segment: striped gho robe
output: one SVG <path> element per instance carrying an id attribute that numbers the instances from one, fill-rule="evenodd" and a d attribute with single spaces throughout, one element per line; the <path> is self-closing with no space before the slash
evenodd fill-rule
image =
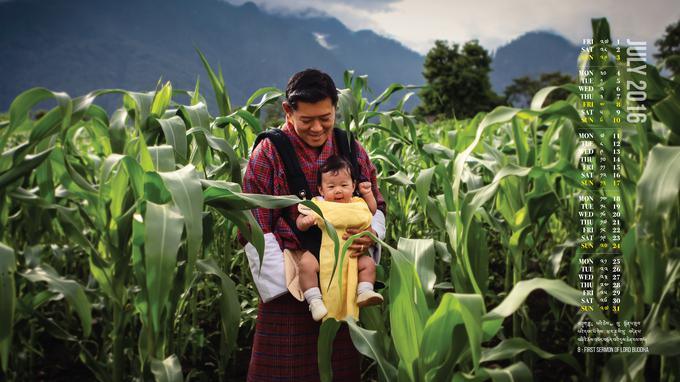
<path id="1" fill-rule="evenodd" d="M 320 323 L 313 321 L 306 302 L 297 301 L 288 291 L 285 284 L 283 249 L 301 250 L 299 241 L 283 216 L 288 213 L 294 222 L 299 213 L 295 205 L 284 209 L 254 209 L 253 213 L 265 235 L 265 250 L 261 272 L 258 276 L 259 258 L 254 246 L 240 239 L 245 248 L 252 274 L 260 296 L 256 326 L 247 380 L 252 382 L 261 381 L 319 381 L 317 361 L 317 342 Z M 276 149 L 269 139 L 265 139 L 254 149 L 247 166 L 243 184 L 243 192 L 273 195 L 290 195 L 284 167 Z M 282 128 L 290 140 L 314 197 L 318 195 L 317 170 L 332 155 L 340 155 L 334 144 L 334 134 L 330 132 L 328 140 L 321 148 L 309 148 L 296 134 L 292 125 L 288 124 Z M 347 325 L 343 324 L 337 334 L 333 347 L 332 364 L 335 381 L 360 381 L 360 356 L 351 342 Z M 385 202 L 377 187 L 376 170 L 363 147 L 357 141 L 357 161 L 364 178 L 371 181 L 378 205 L 378 210 L 373 218 L 373 228 L 382 239 L 385 233 Z M 375 261 L 379 261 L 381 249 L 377 246 L 370 251 Z"/>

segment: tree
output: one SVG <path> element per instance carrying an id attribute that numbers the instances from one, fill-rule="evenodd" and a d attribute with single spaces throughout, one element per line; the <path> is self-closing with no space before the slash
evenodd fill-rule
<path id="1" fill-rule="evenodd" d="M 551 72 L 549 73 L 543 73 L 537 78 L 533 78 L 529 76 L 524 76 L 513 79 L 513 83 L 505 88 L 505 95 L 508 101 L 512 106 L 519 107 L 528 107 L 534 95 L 541 89 L 548 86 L 556 86 L 576 82 L 572 76 L 558 72 Z M 566 99 L 569 94 L 568 90 L 558 89 L 550 93 L 549 97 L 545 102 L 543 106 L 550 104 L 558 100 Z"/>
<path id="2" fill-rule="evenodd" d="M 674 24 L 667 26 L 664 36 L 656 41 L 655 45 L 659 48 L 659 52 L 653 55 L 656 58 L 665 60 L 665 66 L 676 76 L 680 75 L 680 20 Z"/>
<path id="3" fill-rule="evenodd" d="M 487 111 L 502 103 L 502 99 L 492 91 L 489 76 L 491 59 L 486 50 L 475 40 L 465 43 L 461 50 L 458 44 L 449 45 L 446 41 L 438 40 L 435 45 L 428 53 L 425 59 L 423 74 L 427 82 L 426 87 L 419 94 L 422 104 L 416 109 L 416 113 L 426 116 L 433 116 L 439 118 L 465 118 L 473 116 L 481 111 Z"/>

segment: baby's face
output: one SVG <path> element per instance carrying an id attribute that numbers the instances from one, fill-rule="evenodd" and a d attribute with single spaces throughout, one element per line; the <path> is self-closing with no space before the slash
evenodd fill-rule
<path id="1" fill-rule="evenodd" d="M 352 180 L 349 170 L 345 169 L 341 169 L 336 173 L 332 172 L 322 173 L 321 184 L 319 190 L 320 195 L 327 201 L 340 202 L 347 203 L 351 202 L 352 196 L 355 188 L 355 184 Z"/>

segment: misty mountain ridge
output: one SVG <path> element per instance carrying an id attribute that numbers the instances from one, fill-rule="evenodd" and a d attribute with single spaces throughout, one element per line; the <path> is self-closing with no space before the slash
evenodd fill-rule
<path id="1" fill-rule="evenodd" d="M 140 91 L 154 89 L 159 78 L 171 81 L 176 89 L 193 89 L 198 75 L 201 80 L 201 91 L 212 103 L 212 93 L 207 75 L 194 48 L 200 48 L 216 71 L 221 64 L 226 85 L 234 103 L 241 104 L 260 87 L 272 86 L 282 89 L 292 74 L 305 68 L 314 67 L 328 72 L 341 88 L 344 69 L 353 69 L 358 74 L 368 74 L 370 87 L 376 96 L 392 83 L 422 84 L 422 56 L 393 40 L 382 37 L 371 31 L 351 31 L 335 18 L 285 16 L 264 12 L 251 2 L 238 6 L 216 0 L 123 0 L 112 2 L 97 0 L 26 0 L 0 3 L 0 46 L 6 54 L 0 65 L 0 110 L 6 110 L 14 97 L 30 87 L 39 86 L 67 92 L 74 97 L 95 89 L 118 88 Z M 119 98 L 110 102 L 120 105 Z"/>
<path id="2" fill-rule="evenodd" d="M 490 77 L 494 90 L 499 94 L 503 93 L 506 87 L 511 84 L 513 79 L 524 76 L 538 77 L 541 73 L 560 72 L 574 76 L 577 74 L 577 60 L 581 49 L 562 36 L 554 32 L 546 31 L 533 31 L 523 34 L 497 49 L 492 56 L 492 70 Z"/>
<path id="3" fill-rule="evenodd" d="M 210 111 L 216 113 L 210 82 L 194 47 L 201 49 L 215 70 L 221 65 L 227 88 L 234 104 L 240 105 L 257 89 L 269 86 L 283 89 L 291 74 L 312 66 L 328 72 L 341 88 L 344 69 L 353 69 L 356 74 L 367 74 L 373 98 L 393 83 L 421 85 L 425 82 L 422 75 L 424 57 L 398 42 L 369 30 L 351 31 L 337 19 L 314 11 L 295 14 L 264 11 L 251 2 L 238 6 L 219 0 L 121 0 L 114 2 L 99 0 L 17 0 L 0 3 L 0 47 L 5 54 L 0 64 L 0 110 L 7 110 L 12 100 L 22 91 L 38 86 L 79 96 L 93 90 L 115 88 L 136 91 L 154 90 L 159 79 L 172 82 L 174 88 L 192 90 L 199 76 L 201 92 L 209 102 Z M 554 71 L 575 74 L 578 48 L 563 37 L 551 32 L 529 32 L 498 48 L 493 55 L 491 81 L 496 92 L 501 93 L 516 77 Z M 120 95 L 107 95 L 95 101 L 110 109 L 121 106 Z M 414 107 L 415 96 L 408 104 Z"/>

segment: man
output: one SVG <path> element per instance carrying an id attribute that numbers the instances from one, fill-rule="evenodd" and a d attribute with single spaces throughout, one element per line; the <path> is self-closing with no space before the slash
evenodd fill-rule
<path id="1" fill-rule="evenodd" d="M 253 212 L 265 235 L 265 248 L 261 270 L 259 257 L 254 247 L 249 243 L 244 246 L 261 300 L 258 309 L 258 315 L 247 381 L 318 381 L 317 342 L 320 324 L 312 319 L 306 303 L 296 300 L 288 291 L 285 278 L 283 250 L 312 250 L 309 238 L 296 230 L 295 221 L 299 213 L 296 205 L 285 209 L 257 209 Z M 338 94 L 334 82 L 326 73 L 311 68 L 291 76 L 286 89 L 286 100 L 282 103 L 287 119 L 282 131 L 290 142 L 311 195 L 303 195 L 308 198 L 318 194 L 316 175 L 319 167 L 332 155 L 341 153 L 334 130 Z M 290 186 L 283 161 L 272 139 L 263 139 L 253 150 L 245 174 L 243 186 L 244 192 L 274 195 L 300 194 Z M 335 381 L 360 381 L 360 356 L 352 344 L 347 326 L 343 325 L 337 334 L 333 347 L 332 364 Z M 370 181 L 378 203 L 372 226 L 367 229 L 382 238 L 385 233 L 385 202 L 377 187 L 376 170 L 362 146 L 356 141 L 354 154 L 362 177 Z M 362 254 L 371 253 L 377 263 L 381 251 L 369 236 L 354 240 L 351 249 Z M 348 236 L 360 232 L 356 229 L 348 229 Z"/>

